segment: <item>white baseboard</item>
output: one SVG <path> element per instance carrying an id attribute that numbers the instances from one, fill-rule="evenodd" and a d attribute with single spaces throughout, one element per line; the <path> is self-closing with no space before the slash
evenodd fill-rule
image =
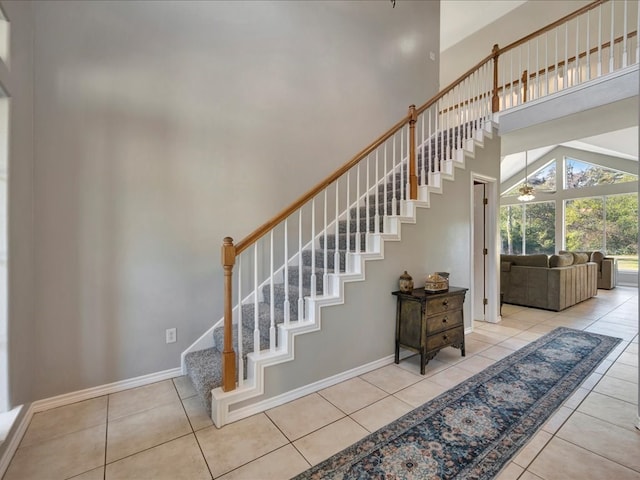
<path id="1" fill-rule="evenodd" d="M 301 387 L 233 411 L 229 412 L 228 417 L 228 423 L 230 423 L 284 404 L 331 386 L 388 365 L 394 362 L 394 354 L 355 368 Z"/>
<path id="2" fill-rule="evenodd" d="M 0 459 L 0 478 L 3 477 L 35 413 L 41 412 L 47 410 L 114 393 L 133 388 L 147 385 L 161 381 L 177 377 L 182 375 L 181 368 L 176 368 L 167 370 L 91 388 L 86 389 L 36 401 L 30 404 L 27 410 L 20 420 L 13 433 L 10 437 Z"/>
<path id="3" fill-rule="evenodd" d="M 32 407 L 34 413 L 35 413 L 97 397 L 118 392 L 129 389 L 150 384 L 177 377 L 182 375 L 181 367 L 141 376 L 104 385 L 90 388 L 53 397 L 33 402 Z"/>

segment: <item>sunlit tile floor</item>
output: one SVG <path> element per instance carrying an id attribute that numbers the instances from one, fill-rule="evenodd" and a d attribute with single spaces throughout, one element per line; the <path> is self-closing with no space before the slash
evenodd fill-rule
<path id="1" fill-rule="evenodd" d="M 559 313 L 505 305 L 501 324 L 474 322 L 474 332 L 467 335 L 466 358 L 457 349 L 444 349 L 428 364 L 425 377 L 420 375 L 417 356 L 379 369 L 219 429 L 213 426 L 188 380 L 182 377 L 46 411 L 35 415 L 5 475 L 5 479 L 196 479 L 287 479 L 317 463 L 441 393 L 560 325 L 621 337 L 623 341 L 499 474 L 498 479 L 640 479 L 640 431 L 634 428 L 638 412 L 638 289 L 619 287 L 611 291 L 600 290 L 598 296 Z"/>

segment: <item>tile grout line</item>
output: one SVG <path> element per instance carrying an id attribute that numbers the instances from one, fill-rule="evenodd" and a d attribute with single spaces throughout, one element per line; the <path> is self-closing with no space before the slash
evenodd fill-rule
<path id="1" fill-rule="evenodd" d="M 188 414 L 184 405 L 184 399 L 181 397 L 174 379 L 171 379 L 171 381 L 180 401 L 181 406 L 191 429 L 191 433 L 187 435 L 193 435 L 203 460 L 206 466 L 210 476 L 212 480 L 214 477 L 199 440 L 190 418 Z M 191 398 L 190 396 L 186 398 Z M 182 438 L 181 436 L 177 438 Z"/>

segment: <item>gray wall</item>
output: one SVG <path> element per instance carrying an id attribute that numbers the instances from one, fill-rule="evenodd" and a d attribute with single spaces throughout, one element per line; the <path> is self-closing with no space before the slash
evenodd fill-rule
<path id="1" fill-rule="evenodd" d="M 2 2 L 3 10 L 11 24 L 10 69 L 0 62 L 0 82 L 10 98 L 9 149 L 9 209 L 8 213 L 9 247 L 9 287 L 8 362 L 10 407 L 33 400 L 33 379 L 36 371 L 34 331 L 34 249 L 33 198 L 34 192 L 33 177 L 34 161 L 33 142 L 33 81 L 32 4 L 28 2 Z"/>
<path id="2" fill-rule="evenodd" d="M 429 51 L 439 52 L 439 2 L 399 2 L 393 10 L 388 2 L 260 2 L 34 1 L 35 90 L 35 322 L 30 349 L 36 365 L 32 396 L 36 399 L 177 367 L 180 353 L 222 315 L 222 270 L 219 264 L 219 249 L 224 235 L 240 239 L 303 193 L 405 115 L 408 104 L 421 103 L 437 92 L 438 64 L 429 60 Z M 177 326 L 178 343 L 165 345 L 163 331 Z"/>
<path id="3" fill-rule="evenodd" d="M 475 158 L 466 160 L 466 169 L 456 169 L 454 182 L 445 181 L 443 195 L 432 194 L 430 209 L 418 208 L 417 223 L 402 225 L 402 242 L 386 242 L 384 261 L 367 261 L 366 266 L 366 281 L 345 284 L 345 305 L 322 309 L 322 331 L 295 337 L 295 361 L 274 366 L 265 370 L 265 394 L 259 399 L 265 399 L 386 357 L 394 353 L 396 298 L 390 293 L 398 289 L 398 277 L 406 269 L 412 276 L 416 287 L 423 287 L 426 275 L 437 271 L 450 271 L 450 285 L 469 288 L 471 284 L 472 192 L 471 173 L 499 179 L 500 141 L 496 134 L 493 139 L 487 139 L 484 148 L 476 148 Z M 471 302 L 474 292 L 468 291 L 464 306 L 465 328 L 471 328 Z"/>

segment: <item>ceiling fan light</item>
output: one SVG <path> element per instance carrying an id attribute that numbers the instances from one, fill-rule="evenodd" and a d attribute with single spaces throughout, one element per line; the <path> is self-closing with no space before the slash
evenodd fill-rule
<path id="1" fill-rule="evenodd" d="M 518 200 L 523 202 L 527 202 L 532 200 L 535 198 L 534 189 L 531 185 L 525 184 L 518 189 L 520 195 L 518 196 Z"/>

